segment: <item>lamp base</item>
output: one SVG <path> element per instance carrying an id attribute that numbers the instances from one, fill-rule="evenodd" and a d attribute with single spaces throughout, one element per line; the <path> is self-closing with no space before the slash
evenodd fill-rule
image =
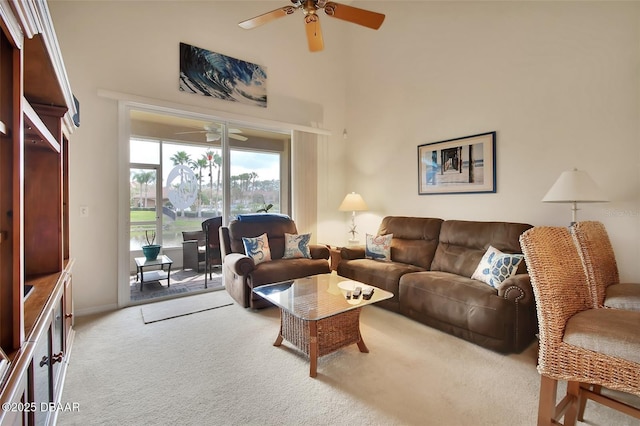
<path id="1" fill-rule="evenodd" d="M 360 241 L 356 239 L 349 239 L 347 245 L 350 246 L 356 246 L 360 244 Z"/>

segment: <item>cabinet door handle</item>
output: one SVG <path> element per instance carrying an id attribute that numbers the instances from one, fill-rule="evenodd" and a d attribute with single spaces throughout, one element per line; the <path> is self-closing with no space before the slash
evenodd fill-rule
<path id="1" fill-rule="evenodd" d="M 52 365 L 58 362 L 62 362 L 62 361 L 64 358 L 64 353 L 62 352 L 59 353 L 54 355 L 52 355 Z"/>
<path id="2" fill-rule="evenodd" d="M 69 313 L 65 315 L 65 318 L 71 318 L 73 317 L 73 313 Z"/>
<path id="3" fill-rule="evenodd" d="M 46 365 L 49 365 L 49 358 L 47 356 L 43 356 L 43 357 L 39 364 L 41 368 L 42 367 Z"/>

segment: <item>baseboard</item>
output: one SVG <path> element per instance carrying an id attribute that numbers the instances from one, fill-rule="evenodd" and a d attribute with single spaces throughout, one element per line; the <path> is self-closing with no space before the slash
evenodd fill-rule
<path id="1" fill-rule="evenodd" d="M 74 315 L 77 317 L 86 316 L 104 312 L 113 311 L 119 309 L 118 304 L 108 304 L 110 305 L 105 305 L 94 307 L 83 309 L 78 309 L 74 310 Z"/>

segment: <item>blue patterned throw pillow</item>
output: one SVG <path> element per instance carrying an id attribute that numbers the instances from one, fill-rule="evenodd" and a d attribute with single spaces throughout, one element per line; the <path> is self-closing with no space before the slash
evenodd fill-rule
<path id="1" fill-rule="evenodd" d="M 389 234 L 381 236 L 377 236 L 369 234 L 366 234 L 365 257 L 377 260 L 390 261 L 392 256 L 390 254 L 391 250 L 391 245 L 393 234 Z"/>
<path id="2" fill-rule="evenodd" d="M 267 236 L 267 234 L 265 233 L 255 238 L 242 237 L 242 239 L 246 255 L 253 259 L 256 265 L 262 262 L 269 261 L 271 260 L 271 254 Z"/>
<path id="3" fill-rule="evenodd" d="M 506 254 L 490 246 L 478 265 L 471 278 L 479 280 L 495 288 L 504 281 L 515 273 L 520 263 L 523 259 L 523 255 L 519 254 Z"/>
<path id="4" fill-rule="evenodd" d="M 311 258 L 310 250 L 309 245 L 311 234 L 291 234 L 285 233 L 285 249 L 284 253 L 283 258 L 287 259 L 290 258 Z"/>
<path id="5" fill-rule="evenodd" d="M 491 264 L 490 277 L 490 285 L 495 288 L 501 283 L 514 274 L 523 258 L 523 255 L 513 254 L 504 254 L 496 257 Z"/>

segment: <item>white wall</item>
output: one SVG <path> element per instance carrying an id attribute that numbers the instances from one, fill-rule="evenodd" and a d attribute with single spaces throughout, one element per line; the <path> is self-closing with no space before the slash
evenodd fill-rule
<path id="1" fill-rule="evenodd" d="M 523 221 L 535 224 L 566 225 L 570 219 L 569 205 L 541 204 L 540 200 L 562 171 L 575 167 L 586 170 L 610 195 L 612 203 L 583 205 L 578 218 L 603 221 L 611 234 L 623 278 L 640 282 L 640 149 L 638 124 L 640 87 L 640 4 L 607 2 L 350 2 L 388 15 L 379 32 L 324 17 L 325 52 L 307 53 L 301 12 L 252 31 L 238 29 L 237 22 L 283 5 L 283 1 L 204 2 L 81 2 L 52 0 L 50 8 L 73 90 L 81 104 L 81 126 L 71 138 L 71 252 L 77 261 L 74 276 L 76 310 L 81 313 L 116 305 L 117 297 L 116 275 L 117 209 L 117 104 L 96 94 L 100 88 L 198 107 L 308 125 L 315 123 L 333 132 L 331 137 L 320 137 L 318 173 L 318 242 L 345 244 L 350 214 L 336 211 L 346 191 L 359 191 L 372 209 L 357 218 L 361 235 L 375 232 L 382 215 L 400 214 L 462 219 Z M 494 130 L 497 131 L 497 194 L 417 196 L 417 145 Z M 267 66 L 269 107 L 261 109 L 178 92 L 178 45 L 181 41 Z M 89 218 L 79 218 L 79 205 L 90 206 Z M 341 138 L 346 127 L 349 139 Z"/>
<path id="2" fill-rule="evenodd" d="M 341 47 L 344 26 L 339 22 L 325 23 L 325 52 L 310 54 L 307 49 L 302 12 L 252 31 L 243 30 L 237 26 L 238 22 L 281 6 L 283 2 L 165 2 L 101 2 L 51 1 L 49 5 L 72 88 L 80 103 L 81 126 L 72 135 L 70 153 L 70 232 L 71 256 L 76 259 L 74 271 L 74 295 L 76 311 L 80 314 L 115 307 L 117 303 L 117 237 L 126 229 L 118 229 L 118 132 L 117 101 L 97 96 L 100 89 L 131 94 L 185 105 L 310 126 L 315 125 L 332 131 L 336 136 L 321 136 L 321 156 L 341 170 L 342 130 L 345 126 L 345 49 Z M 268 70 L 268 108 L 259 108 L 178 92 L 179 42 L 184 42 L 262 65 Z M 334 187 L 341 182 L 332 176 L 321 180 L 322 203 L 339 205 L 340 190 L 333 201 L 326 187 Z M 89 206 L 90 216 L 79 218 L 80 205 Z"/>
<path id="3" fill-rule="evenodd" d="M 640 282 L 640 160 L 639 120 L 640 3 L 602 2 L 373 2 L 357 4 L 387 13 L 386 21 L 377 33 L 349 30 L 350 53 L 347 108 L 348 114 L 348 188 L 361 193 L 372 211 L 358 216 L 361 235 L 375 232 L 382 216 L 398 214 L 473 220 L 502 220 L 544 225 L 567 225 L 570 220 L 570 205 L 541 203 L 542 198 L 562 171 L 575 167 L 586 170 L 609 195 L 611 203 L 579 205 L 578 219 L 603 221 L 611 235 L 623 279 Z M 490 131 L 497 131 L 497 194 L 418 195 L 417 145 Z"/>

